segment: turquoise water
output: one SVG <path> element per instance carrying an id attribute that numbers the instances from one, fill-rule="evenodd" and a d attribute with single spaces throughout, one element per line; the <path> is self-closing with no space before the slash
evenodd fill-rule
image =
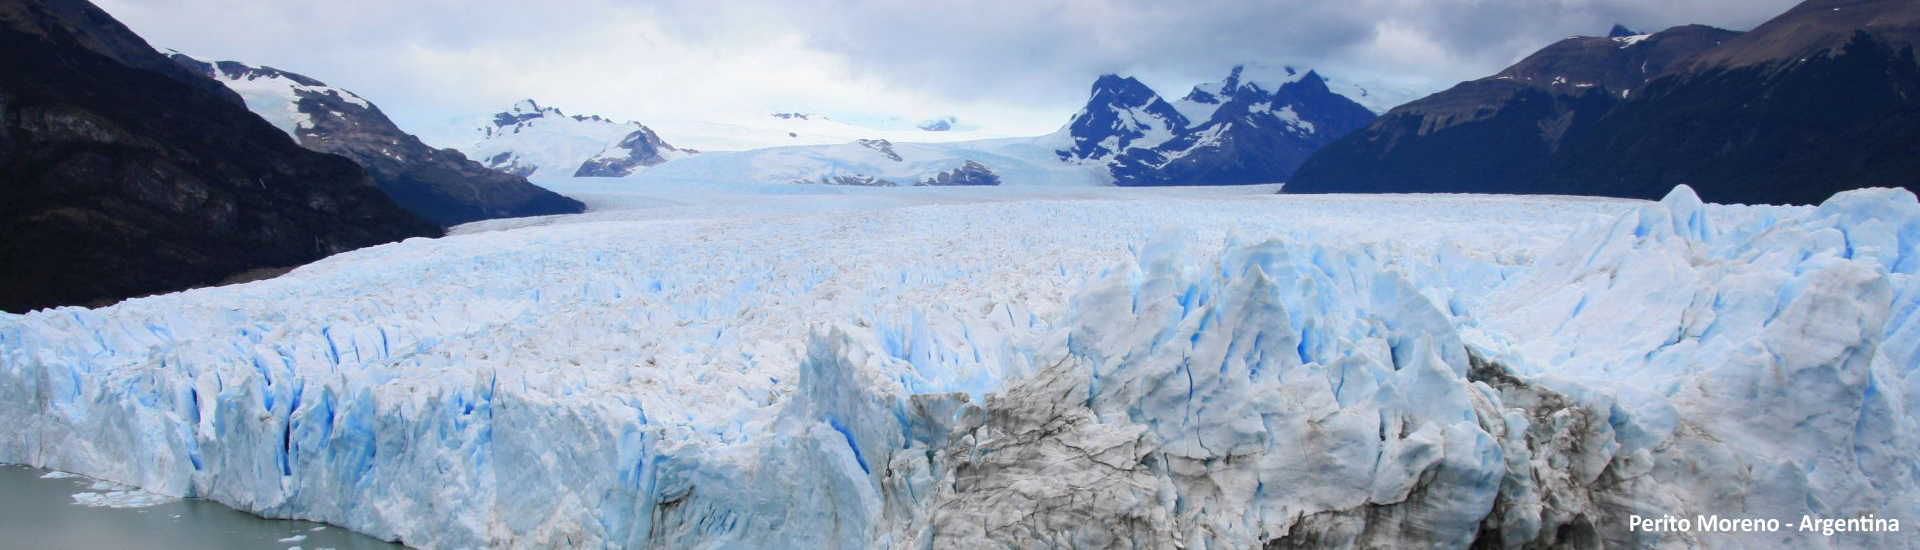
<path id="1" fill-rule="evenodd" d="M 160 549 L 274 549 L 399 550 L 405 547 L 335 527 L 306 521 L 266 519 L 201 499 L 170 499 L 150 506 L 131 508 L 96 507 L 76 504 L 74 494 L 106 495 L 112 488 L 92 488 L 96 481 L 83 477 L 47 479 L 48 470 L 0 463 L 0 548 L 61 550 Z"/>

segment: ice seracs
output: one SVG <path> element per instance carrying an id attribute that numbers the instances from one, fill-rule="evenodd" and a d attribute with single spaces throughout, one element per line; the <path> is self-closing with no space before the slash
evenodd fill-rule
<path id="1" fill-rule="evenodd" d="M 1920 201 L 1899 189 L 1844 192 L 1816 209 L 1707 205 L 1683 188 L 1659 202 L 1530 197 L 1237 195 L 1222 190 L 1004 189 L 869 190 L 794 186 L 654 187 L 655 196 L 619 198 L 603 184 L 587 195 L 606 209 L 538 224 L 345 253 L 271 281 L 135 300 L 100 310 L 68 308 L 0 319 L 0 423 L 0 457 L 133 484 L 161 494 L 205 496 L 261 513 L 323 520 L 426 548 L 526 545 L 863 548 L 1660 547 L 1916 548 L 1906 533 L 1707 533 L 1628 530 L 1629 516 L 1920 519 L 1914 439 Z"/>

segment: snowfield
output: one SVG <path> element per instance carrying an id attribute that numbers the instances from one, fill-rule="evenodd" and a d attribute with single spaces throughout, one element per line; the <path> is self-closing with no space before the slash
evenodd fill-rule
<path id="1" fill-rule="evenodd" d="M 0 459 L 108 479 L 165 495 L 205 497 L 256 513 L 329 522 L 420 547 L 847 548 L 1006 548 L 1579 547 L 1920 547 L 1915 420 L 1920 415 L 1920 202 L 1903 190 L 1850 191 L 1817 208 L 1704 206 L 1684 187 L 1661 203 L 1556 197 L 1272 195 L 1274 187 L 1169 189 L 639 185 L 613 180 L 548 183 L 590 204 L 588 214 L 466 224 L 445 239 L 419 239 L 337 255 L 271 280 L 139 299 L 100 309 L 60 308 L 0 320 Z M 1629 531 L 1631 515 L 1780 519 L 1780 533 Z M 1897 519 L 1903 532 L 1800 533 L 1801 518 L 1848 518 Z"/>
<path id="2" fill-rule="evenodd" d="M 1063 131 L 1044 136 L 930 143 L 919 143 L 864 140 L 849 143 L 776 147 L 743 151 L 704 153 L 675 160 L 627 176 L 627 187 L 696 186 L 706 182 L 747 182 L 759 184 L 828 184 L 845 177 L 858 181 L 876 179 L 881 186 L 914 186 L 933 179 L 943 172 L 953 172 L 971 163 L 977 163 L 1011 186 L 1106 186 L 1111 180 L 1104 164 L 1063 162 L 1056 153 L 1071 146 L 1071 138 Z"/>

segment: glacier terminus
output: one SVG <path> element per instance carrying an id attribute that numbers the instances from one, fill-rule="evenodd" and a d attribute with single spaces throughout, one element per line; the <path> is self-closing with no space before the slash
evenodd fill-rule
<path id="1" fill-rule="evenodd" d="M 1146 189 L 632 185 L 576 179 L 546 185 L 589 204 L 587 214 L 468 223 L 443 239 L 415 239 L 339 254 L 274 279 L 140 298 L 93 310 L 68 306 L 0 319 L 0 461 L 74 472 L 167 495 L 206 498 L 263 515 L 324 521 L 421 548 L 526 547 L 944 549 L 981 548 L 1920 548 L 1920 431 L 1920 201 L 1903 189 L 1848 190 L 1815 207 L 1705 205 L 1684 185 L 1660 201 L 1533 196 L 1272 194 L 1273 187 Z M 1777 520 L 1779 531 L 1648 529 L 1637 521 L 1662 517 Z M 1802 519 L 1897 521 L 1901 530 L 1798 530 Z"/>

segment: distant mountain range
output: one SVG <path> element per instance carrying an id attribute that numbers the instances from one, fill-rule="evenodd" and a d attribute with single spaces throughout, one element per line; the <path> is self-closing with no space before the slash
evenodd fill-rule
<path id="1" fill-rule="evenodd" d="M 796 183 L 874 186 L 955 185 L 1181 185 L 1281 183 L 1315 150 L 1374 119 L 1375 112 L 1330 88 L 1329 82 L 1313 71 L 1278 65 L 1251 64 L 1233 68 L 1223 80 L 1199 85 L 1178 101 L 1167 101 L 1136 79 L 1107 74 L 1097 79 L 1090 90 L 1088 103 L 1059 130 L 1047 136 L 925 143 L 863 137 L 836 144 L 783 147 L 694 155 L 633 174 L 638 181 Z M 815 123 L 823 118 L 799 113 L 777 113 L 774 119 Z M 930 133 L 958 121 L 945 117 L 921 127 Z M 505 160 L 524 156 L 535 147 L 516 144 Z M 498 155 L 488 142 L 469 151 L 478 156 Z M 577 153 L 558 164 L 571 165 L 582 155 Z M 1383 101 L 1380 96 L 1364 96 L 1374 102 Z M 1346 83 L 1344 90 L 1364 90 Z"/>
<path id="2" fill-rule="evenodd" d="M 310 150 L 345 156 L 367 169 L 377 186 L 413 214 L 445 227 L 485 219 L 583 212 L 584 204 L 528 183 L 523 176 L 489 169 L 450 149 L 435 149 L 395 125 L 376 105 L 351 92 L 296 73 L 231 61 L 204 61 L 173 51 L 169 58 L 180 65 L 223 84 L 240 94 L 248 108 Z"/>
<path id="3" fill-rule="evenodd" d="M 1920 5 L 1910 0 L 1810 0 L 1746 33 L 1688 25 L 1655 33 L 1564 39 L 1492 77 L 1469 82 L 1405 105 L 1314 154 L 1287 185 L 1286 192 L 1456 192 L 1580 194 L 1655 199 L 1678 183 L 1691 185 L 1704 200 L 1725 203 L 1813 204 L 1844 189 L 1874 186 L 1920 187 L 1920 70 L 1912 49 L 1920 30 Z"/>
<path id="4" fill-rule="evenodd" d="M 241 97 L 208 77 L 175 64 L 100 9 L 79 0 L 0 0 L 0 77 L 0 273 L 0 310 L 17 311 L 68 304 L 103 304 L 130 297 L 213 284 L 255 269 L 292 267 L 341 251 L 419 236 L 438 236 L 440 229 L 408 213 L 378 188 L 365 170 L 347 158 L 305 150 L 244 106 Z"/>

